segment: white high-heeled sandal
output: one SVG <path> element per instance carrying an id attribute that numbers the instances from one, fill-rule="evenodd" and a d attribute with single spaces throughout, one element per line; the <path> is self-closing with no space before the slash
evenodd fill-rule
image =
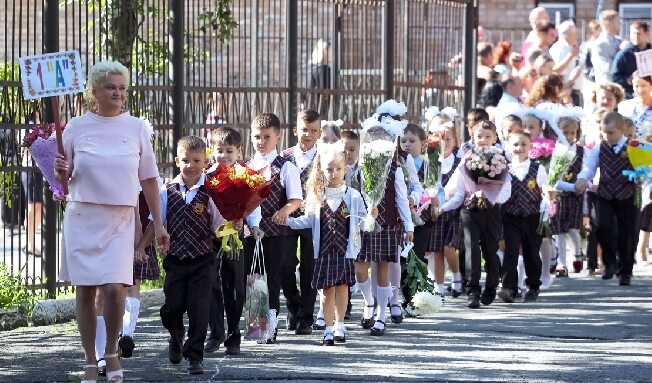
<path id="1" fill-rule="evenodd" d="M 108 383 L 122 383 L 123 381 L 123 369 L 121 369 L 113 371 L 109 371 L 107 367 L 106 376 L 106 378 Z M 105 360 L 108 359 L 117 359 L 119 356 L 117 352 L 116 353 L 104 356 Z"/>
<path id="2" fill-rule="evenodd" d="M 97 364 L 86 364 L 84 367 L 84 369 L 94 368 L 96 369 L 98 368 Z M 97 381 L 97 376 L 96 379 L 85 380 L 81 380 L 81 382 L 79 383 L 96 383 Z"/>

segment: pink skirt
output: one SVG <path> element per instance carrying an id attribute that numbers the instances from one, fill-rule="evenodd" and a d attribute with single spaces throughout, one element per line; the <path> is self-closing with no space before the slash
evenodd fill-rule
<path id="1" fill-rule="evenodd" d="M 79 202 L 67 202 L 63 224 L 62 258 L 59 279 L 65 281 L 69 281 L 76 286 L 91 286 L 118 283 L 129 285 L 133 284 L 134 251 L 135 231 L 135 209 L 131 206 L 105 205 Z"/>

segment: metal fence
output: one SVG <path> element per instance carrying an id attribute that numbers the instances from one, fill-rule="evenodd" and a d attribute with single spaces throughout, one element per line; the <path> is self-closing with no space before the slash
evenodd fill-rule
<path id="1" fill-rule="evenodd" d="M 474 0 L 235 0 L 228 2 L 221 0 L 0 0 L 5 5 L 0 12 L 0 169 L 3 233 L 0 237 L 3 263 L 24 277 L 27 284 L 39 293 L 51 296 L 69 287 L 56 281 L 59 267 L 61 206 L 53 201 L 40 173 L 19 144 L 26 133 L 36 122 L 52 120 L 51 103 L 23 101 L 17 63 L 20 56 L 72 49 L 80 50 L 84 70 L 103 59 L 118 59 L 131 70 L 130 113 L 148 118 L 156 128 L 153 143 L 162 176 L 171 176 L 175 140 L 186 133 L 204 136 L 217 125 L 230 125 L 242 131 L 248 154 L 250 150 L 248 127 L 255 114 L 271 111 L 279 116 L 285 129 L 282 147 L 293 143 L 291 127 L 300 108 L 316 108 L 326 119 L 344 119 L 347 128 L 355 129 L 384 100 L 393 96 L 409 105 L 408 119 L 419 124 L 428 105 L 453 106 L 462 111 L 470 106 L 473 80 L 475 11 Z M 62 98 L 61 113 L 64 120 L 84 112 L 81 94 Z M 224 25 L 215 22 L 219 5 L 227 3 L 236 26 L 230 39 L 224 40 Z M 29 254 L 41 249 L 41 257 Z"/>

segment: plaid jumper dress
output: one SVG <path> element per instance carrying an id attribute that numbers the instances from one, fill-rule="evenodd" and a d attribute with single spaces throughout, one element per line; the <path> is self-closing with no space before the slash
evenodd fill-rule
<path id="1" fill-rule="evenodd" d="M 344 284 L 351 285 L 355 283 L 355 275 L 353 259 L 346 258 L 346 253 L 349 237 L 349 223 L 348 210 L 344 201 L 341 202 L 337 210 L 333 212 L 326 202 L 322 203 L 320 211 L 320 244 L 319 255 L 315 262 L 312 283 L 312 287 L 316 289 L 322 289 Z"/>
<path id="2" fill-rule="evenodd" d="M 167 257 L 173 257 L 183 260 L 196 258 L 212 252 L 214 234 L 211 228 L 211 217 L 208 211 L 208 205 L 210 197 L 205 191 L 202 185 L 189 205 L 188 205 L 179 189 L 179 184 L 173 184 L 168 186 L 167 191 L 168 196 L 167 211 L 167 228 L 170 235 L 170 245 Z"/>
<path id="3" fill-rule="evenodd" d="M 144 249 L 148 259 L 143 263 L 134 263 L 134 280 L 155 280 L 159 278 L 160 272 L 155 249 L 152 243 Z M 139 218 L 141 222 L 143 232 L 145 231 L 150 222 L 149 218 L 150 212 L 142 190 L 139 195 Z"/>
<path id="4" fill-rule="evenodd" d="M 579 196 L 572 192 L 560 192 L 557 201 L 557 212 L 551 219 L 551 227 L 553 235 L 568 233 L 570 229 L 580 229 L 582 224 L 583 210 L 583 194 Z M 578 175 L 582 168 L 582 162 L 584 151 L 583 147 L 578 146 L 576 149 L 576 156 L 568 171 L 563 177 L 563 181 L 571 183 L 575 183 Z"/>
<path id="5" fill-rule="evenodd" d="M 460 217 L 460 208 L 442 213 L 439 217 L 434 219 L 434 224 L 432 227 L 428 243 L 427 252 L 443 252 L 444 246 L 449 246 L 457 249 L 462 247 L 463 235 Z M 442 174 L 442 186 L 446 186 L 455 170 L 461 161 L 457 154 L 457 150 L 453 150 L 454 162 L 452 168 L 448 173 Z M 424 210 L 424 214 L 427 210 L 427 217 L 432 220 L 433 218 L 430 213 L 430 208 Z"/>
<path id="6" fill-rule="evenodd" d="M 377 232 L 363 232 L 361 250 L 357 258 L 357 262 L 398 262 L 398 248 L 400 244 L 401 235 L 403 231 L 400 225 L 400 219 L 397 206 L 395 200 L 396 195 L 395 184 L 396 173 L 399 165 L 392 161 L 386 183 L 384 197 L 377 207 L 378 211 L 377 223 L 381 229 Z"/>

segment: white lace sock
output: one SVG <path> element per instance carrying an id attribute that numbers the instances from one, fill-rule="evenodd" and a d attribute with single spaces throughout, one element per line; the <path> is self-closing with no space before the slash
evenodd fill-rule
<path id="1" fill-rule="evenodd" d="M 554 236 L 555 240 L 556 248 L 558 256 L 558 268 L 567 267 L 567 262 L 566 239 L 566 235 L 563 233 Z"/>
<path id="2" fill-rule="evenodd" d="M 95 348 L 96 356 L 98 360 L 104 357 L 107 339 L 105 321 L 103 316 L 96 316 L 96 321 Z"/>
<path id="3" fill-rule="evenodd" d="M 574 254 L 576 257 L 581 255 L 582 253 L 583 255 L 583 250 L 581 244 L 581 238 L 580 231 L 577 229 L 570 229 L 569 232 L 569 236 L 572 242 L 575 253 Z"/>
<path id="4" fill-rule="evenodd" d="M 400 315 L 401 312 L 400 307 L 395 307 L 399 305 L 398 295 L 401 284 L 401 265 L 399 261 L 394 263 L 390 263 L 389 268 L 389 281 L 391 286 L 395 286 L 397 288 L 393 288 L 392 295 L 390 299 L 390 304 L 392 315 Z"/>
<path id="5" fill-rule="evenodd" d="M 376 316 L 376 324 L 373 326 L 379 329 L 383 329 L 385 327 L 377 321 L 382 321 L 384 324 L 386 320 L 386 307 L 389 300 L 392 294 L 392 286 L 378 286 L 377 289 L 377 298 L 378 300 Z"/>
<path id="6" fill-rule="evenodd" d="M 363 296 L 365 303 L 363 318 L 368 319 L 372 318 L 374 307 L 374 300 L 371 288 L 371 277 L 363 283 L 358 281 L 358 286 Z"/>
<path id="7" fill-rule="evenodd" d="M 525 268 L 524 264 L 523 257 L 522 255 L 519 255 L 518 260 L 518 287 L 522 290 L 524 290 L 525 286 L 525 276 L 526 278 L 525 272 Z"/>

